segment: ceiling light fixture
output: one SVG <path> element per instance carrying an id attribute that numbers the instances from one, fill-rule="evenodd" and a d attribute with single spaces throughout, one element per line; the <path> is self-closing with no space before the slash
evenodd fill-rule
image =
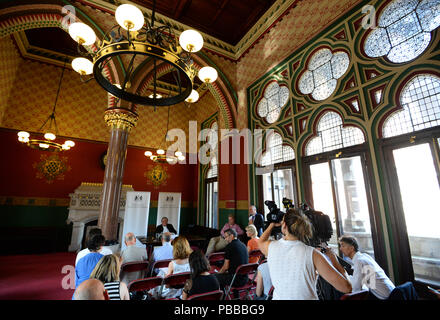
<path id="1" fill-rule="evenodd" d="M 55 142 L 58 131 L 56 120 L 56 107 L 61 87 L 64 72 L 65 68 L 65 62 L 61 74 L 54 104 L 52 112 L 39 129 L 38 131 L 43 132 L 44 127 L 49 124 L 46 132 L 44 135 L 44 139 L 32 138 L 32 140 L 29 132 L 23 131 L 18 132 L 18 141 L 22 143 L 27 145 L 32 148 L 45 151 L 59 151 L 68 150 L 76 144 L 70 140 L 66 141 L 62 144 Z M 55 134 L 53 133 L 53 129 L 55 129 Z"/>
<path id="2" fill-rule="evenodd" d="M 193 103 L 197 101 L 194 92 L 194 78 L 197 72 L 190 55 L 203 48 L 203 38 L 200 33 L 194 30 L 187 30 L 181 33 L 178 42 L 174 35 L 171 27 L 167 25 L 155 26 L 155 15 L 156 1 L 154 0 L 151 21 L 145 21 L 142 11 L 132 4 L 123 4 L 117 7 L 115 14 L 116 23 L 102 39 L 97 41 L 97 52 L 86 51 L 83 46 L 94 44 L 96 40 L 96 35 L 90 27 L 82 23 L 72 23 L 69 27 L 69 34 L 78 44 L 78 51 L 83 57 L 77 58 L 72 61 L 72 67 L 83 77 L 94 74 L 87 81 L 93 78 L 108 92 L 117 98 L 137 104 L 157 107 L 174 105 L 184 101 Z M 108 64 L 110 60 L 123 67 L 124 76 L 120 86 L 111 83 L 104 73 L 104 69 Z M 205 86 L 217 79 L 217 71 L 211 67 L 203 67 L 197 74 Z M 136 75 L 147 73 L 143 80 L 148 79 L 148 89 L 146 93 L 130 87 Z M 170 94 L 159 96 L 158 90 L 170 89 Z M 172 90 L 162 84 L 172 82 Z M 168 70 L 163 74 L 159 71 Z"/>
<path id="3" fill-rule="evenodd" d="M 160 148 L 156 150 L 156 154 L 154 154 L 150 151 L 146 151 L 144 154 L 145 156 L 150 158 L 151 160 L 155 162 L 175 164 L 179 161 L 181 161 L 185 160 L 185 157 L 182 152 L 178 150 L 174 152 L 174 154 L 170 152 L 166 152 L 164 146 L 168 145 L 167 144 L 167 136 L 169 124 L 169 106 L 168 109 L 168 115 L 166 132 L 163 143 L 160 147 Z"/>

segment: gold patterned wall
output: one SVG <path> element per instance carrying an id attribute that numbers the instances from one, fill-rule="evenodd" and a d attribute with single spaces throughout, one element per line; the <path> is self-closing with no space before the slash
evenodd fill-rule
<path id="1" fill-rule="evenodd" d="M 0 126 L 2 125 L 3 117 L 6 110 L 7 105 L 9 98 L 9 94 L 13 85 L 12 79 L 14 79 L 19 66 L 21 60 L 16 51 L 13 44 L 8 37 L 0 40 L 0 104 Z"/>

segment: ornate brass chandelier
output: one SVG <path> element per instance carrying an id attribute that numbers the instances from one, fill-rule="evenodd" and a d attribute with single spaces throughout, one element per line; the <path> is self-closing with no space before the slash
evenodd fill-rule
<path id="1" fill-rule="evenodd" d="M 132 4 L 123 4 L 117 7 L 115 14 L 116 24 L 107 33 L 102 40 L 96 41 L 96 35 L 92 28 L 85 24 L 76 22 L 69 25 L 69 34 L 78 44 L 78 51 L 83 57 L 75 58 L 72 62 L 72 67 L 83 77 L 93 74 L 87 81 L 93 78 L 108 92 L 117 98 L 137 104 L 158 107 L 174 105 L 183 101 L 192 103 L 197 101 L 198 94 L 194 87 L 194 78 L 197 72 L 190 55 L 200 50 L 203 46 L 203 38 L 197 31 L 187 30 L 181 33 L 178 43 L 169 25 L 155 26 L 155 11 L 156 1 L 154 0 L 151 21 L 146 23 L 142 11 Z M 104 70 L 110 61 L 114 61 L 114 65 L 122 66 L 124 75 L 121 83 L 112 83 L 105 75 Z M 208 66 L 199 69 L 198 76 L 204 85 L 214 82 L 219 74 L 214 68 Z M 133 88 L 133 80 L 140 75 L 147 88 Z M 83 46 L 89 46 L 96 43 L 98 51 L 94 52 L 85 50 Z"/>
<path id="2" fill-rule="evenodd" d="M 62 71 L 56 96 L 55 101 L 52 112 L 39 129 L 38 131 L 43 132 L 44 129 L 47 123 L 48 127 L 46 132 L 44 135 L 44 139 L 34 138 L 31 139 L 29 132 L 23 131 L 18 132 L 18 141 L 22 143 L 27 145 L 32 148 L 44 151 L 59 151 L 68 150 L 76 144 L 73 141 L 69 140 L 66 141 L 62 144 L 55 142 L 56 136 L 58 132 L 55 113 L 58 98 L 61 87 L 65 66 L 64 64 Z M 54 135 L 53 131 L 52 125 L 56 131 Z"/>
<path id="3" fill-rule="evenodd" d="M 163 143 L 162 144 L 159 149 L 156 150 L 156 154 L 154 154 L 150 151 L 147 151 L 143 154 L 148 157 L 153 161 L 155 162 L 164 163 L 169 162 L 167 163 L 173 164 L 178 163 L 176 162 L 185 160 L 185 157 L 181 151 L 177 150 L 173 153 L 169 151 L 167 152 L 165 149 L 168 134 L 169 120 L 169 106 L 168 109 L 168 115 L 166 132 Z"/>

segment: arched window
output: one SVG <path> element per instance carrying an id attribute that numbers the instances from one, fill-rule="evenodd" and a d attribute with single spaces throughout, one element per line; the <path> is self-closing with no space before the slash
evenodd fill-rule
<path id="1" fill-rule="evenodd" d="M 306 146 L 306 156 L 308 156 L 325 152 L 355 145 L 365 143 L 365 138 L 363 132 L 358 128 L 350 126 L 348 127 L 343 127 L 343 123 L 341 118 L 336 112 L 328 111 L 322 116 L 317 125 L 317 136 L 311 139 Z"/>
<path id="2" fill-rule="evenodd" d="M 435 29 L 440 25 L 440 0 L 395 0 L 388 5 L 383 11 L 379 17 L 378 22 L 378 27 L 369 34 L 364 44 L 364 51 L 370 57 L 380 57 L 385 55 L 391 62 L 398 63 L 403 63 L 414 59 L 424 52 L 430 43 L 431 37 L 430 32 Z"/>
<path id="3" fill-rule="evenodd" d="M 332 94 L 336 88 L 338 79 L 347 71 L 350 61 L 348 55 L 343 51 L 332 52 L 329 48 L 323 48 L 314 53 L 310 59 L 306 67 L 307 69 L 300 78 L 298 84 L 299 91 L 303 94 L 311 94 L 312 98 L 319 101 L 327 99 Z"/>
<path id="4" fill-rule="evenodd" d="M 260 117 L 264 118 L 269 123 L 273 123 L 277 121 L 279 117 L 281 111 L 288 101 L 289 97 L 289 91 L 288 87 L 284 85 L 281 86 L 275 81 L 269 84 L 264 91 L 263 96 L 258 104 L 257 109 L 257 113 Z"/>
<path id="5" fill-rule="evenodd" d="M 294 150 L 289 146 L 283 145 L 283 143 L 281 135 L 275 132 L 269 136 L 266 143 L 266 152 L 262 155 L 261 162 L 261 166 L 265 166 L 284 162 L 295 159 Z"/>
<path id="6" fill-rule="evenodd" d="M 211 129 L 207 135 L 206 139 L 211 145 L 211 149 L 214 153 L 212 156 L 207 173 L 207 178 L 216 178 L 218 175 L 217 157 L 218 137 L 218 126 L 217 122 L 213 122 L 210 129 Z"/>
<path id="7" fill-rule="evenodd" d="M 400 98 L 402 109 L 391 115 L 384 121 L 382 134 L 385 138 L 399 135 L 440 125 L 440 78 L 429 74 L 423 74 L 415 77 L 406 84 L 401 93 Z"/>

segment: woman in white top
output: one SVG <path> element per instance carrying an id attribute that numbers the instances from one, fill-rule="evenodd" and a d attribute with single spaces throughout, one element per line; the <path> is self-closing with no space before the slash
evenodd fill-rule
<path id="1" fill-rule="evenodd" d="M 267 258 L 270 275 L 274 287 L 273 300 L 318 300 L 316 288 L 317 278 L 318 274 L 338 290 L 345 293 L 351 292 L 352 288 L 345 271 L 340 265 L 333 262 L 336 258 L 332 251 L 328 249 L 328 256 L 336 268 L 331 265 L 326 259 L 321 252 L 305 244 L 308 239 L 312 237 L 312 229 L 310 223 L 307 218 L 295 209 L 290 209 L 286 213 L 281 224 L 271 223 L 259 240 L 259 247 L 262 252 Z M 268 240 L 273 228 L 281 225 L 283 239 L 276 241 L 272 241 Z"/>

